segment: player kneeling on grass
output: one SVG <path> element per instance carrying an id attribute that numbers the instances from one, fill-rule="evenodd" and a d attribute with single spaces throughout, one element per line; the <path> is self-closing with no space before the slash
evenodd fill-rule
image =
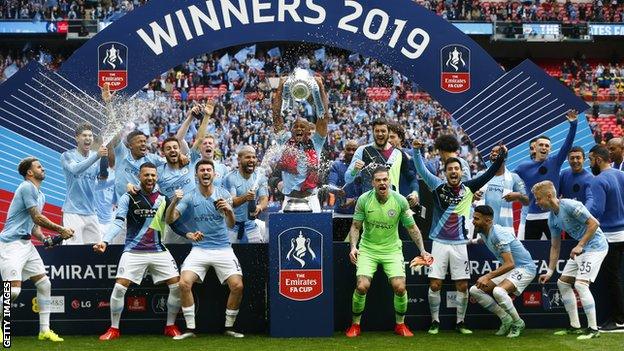
<path id="1" fill-rule="evenodd" d="M 557 284 L 565 308 L 569 316 L 571 325 L 568 329 L 555 332 L 555 335 L 580 334 L 576 339 L 581 340 L 596 338 L 600 336 L 597 326 L 595 304 L 593 296 L 589 288 L 590 283 L 594 281 L 598 274 L 601 265 L 608 251 L 608 245 L 605 236 L 599 226 L 599 222 L 594 218 L 583 204 L 577 201 L 568 199 L 558 199 L 553 183 L 549 181 L 544 181 L 534 185 L 532 189 L 537 205 L 550 212 L 548 223 L 551 233 L 567 232 L 573 239 L 578 240 L 578 244 L 572 250 Z M 556 267 L 560 252 L 561 240 L 560 235 L 552 235 L 548 273 L 539 276 L 539 282 L 543 284 L 549 281 Z M 584 331 L 580 327 L 576 298 L 573 290 L 573 286 L 577 291 L 588 321 L 588 329 Z"/>
<path id="2" fill-rule="evenodd" d="M 352 298 L 352 309 L 353 315 L 352 324 L 346 333 L 346 337 L 355 337 L 360 335 L 360 321 L 365 305 L 366 295 L 377 267 L 381 264 L 394 291 L 394 305 L 396 316 L 395 333 L 402 336 L 414 336 L 404 322 L 404 318 L 408 302 L 405 278 L 405 267 L 402 249 L 402 242 L 399 238 L 398 229 L 399 221 L 407 228 L 408 232 L 420 251 L 422 258 L 425 262 L 430 263 L 431 255 L 425 251 L 421 234 L 415 223 L 406 198 L 391 189 L 388 169 L 379 166 L 373 173 L 373 189 L 361 195 L 357 201 L 350 233 L 351 250 L 350 255 L 351 262 L 357 266 L 357 285 Z M 363 222 L 364 229 L 358 250 L 358 241 Z"/>
<path id="3" fill-rule="evenodd" d="M 118 265 L 116 280 L 110 299 L 111 321 L 111 326 L 99 339 L 105 341 L 120 338 L 119 323 L 124 304 L 124 296 L 130 284 L 134 283 L 140 285 L 147 270 L 151 275 L 155 285 L 164 282 L 169 286 L 169 295 L 167 301 L 168 314 L 164 335 L 172 337 L 182 334 L 175 325 L 175 320 L 180 308 L 180 297 L 179 274 L 176 262 L 161 241 L 165 230 L 164 217 L 165 210 L 169 203 L 165 196 L 155 189 L 157 178 L 156 166 L 149 162 L 141 165 L 139 173 L 140 191 L 135 194 L 126 193 L 118 200 L 118 210 L 114 224 L 110 226 L 109 230 L 104 236 L 103 241 L 93 246 L 94 251 L 104 253 L 108 245 L 122 229 L 125 221 L 127 228 L 125 247 Z"/>
<path id="4" fill-rule="evenodd" d="M 488 248 L 502 264 L 495 270 L 479 278 L 474 286 L 470 287 L 470 293 L 484 308 L 497 315 L 501 320 L 502 324 L 496 334 L 501 336 L 506 335 L 510 338 L 518 337 L 525 327 L 525 323 L 519 316 L 509 295 L 513 293 L 517 296 L 531 283 L 536 274 L 536 266 L 530 254 L 515 236 L 512 228 L 501 226 L 493 223 L 494 213 L 490 206 L 476 206 L 474 211 L 473 224 L 475 229 L 481 236 L 478 242 L 484 242 Z"/>
<path id="5" fill-rule="evenodd" d="M 237 338 L 245 337 L 242 333 L 237 332 L 234 328 L 243 294 L 242 269 L 229 241 L 228 228 L 232 228 L 235 223 L 235 218 L 231 203 L 231 194 L 220 186 L 215 186 L 213 182 L 216 176 L 213 162 L 209 160 L 199 160 L 195 167 L 197 182 L 197 188 L 189 194 L 185 196 L 181 190 L 176 190 L 170 207 L 166 212 L 166 222 L 175 226 L 179 221 L 188 221 L 188 226 L 196 232 L 186 234 L 186 238 L 192 241 L 193 247 L 184 261 L 181 271 L 182 309 L 186 323 L 186 331 L 173 339 L 178 340 L 195 336 L 195 307 L 192 289 L 194 283 L 203 281 L 208 270 L 213 267 L 218 278 L 222 284 L 227 284 L 230 291 L 227 302 L 225 320 L 225 335 Z"/>

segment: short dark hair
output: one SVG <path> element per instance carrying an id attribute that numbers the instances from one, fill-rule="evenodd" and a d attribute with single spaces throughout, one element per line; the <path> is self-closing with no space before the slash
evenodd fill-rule
<path id="1" fill-rule="evenodd" d="M 143 136 L 148 137 L 142 131 L 136 130 L 134 131 L 133 131 L 127 135 L 126 140 L 127 143 L 130 144 L 133 138 L 137 136 Z"/>
<path id="2" fill-rule="evenodd" d="M 579 146 L 573 146 L 570 150 L 568 154 L 575 152 L 580 152 L 582 155 L 584 159 L 585 157 L 585 153 L 583 148 Z"/>
<path id="3" fill-rule="evenodd" d="M 157 167 L 154 163 L 150 162 L 144 162 L 140 167 L 140 171 L 145 168 L 157 169 Z"/>
<path id="4" fill-rule="evenodd" d="M 449 157 L 444 163 L 444 170 L 446 170 L 447 166 L 452 163 L 457 163 L 461 166 L 459 167 L 462 168 L 462 164 L 459 158 L 451 157 Z"/>
<path id="5" fill-rule="evenodd" d="M 595 146 L 591 148 L 589 152 L 595 154 L 593 155 L 602 158 L 605 162 L 609 162 L 610 160 L 609 152 L 607 148 L 601 145 L 595 145 Z"/>
<path id="6" fill-rule="evenodd" d="M 168 137 L 162 142 L 161 146 L 161 150 L 165 151 L 164 150 L 164 147 L 166 143 L 171 142 L 176 142 L 180 147 L 180 143 L 179 140 L 175 137 Z"/>
<path id="7" fill-rule="evenodd" d="M 372 129 L 379 125 L 383 125 L 387 126 L 389 125 L 387 120 L 383 118 L 378 118 L 374 120 L 371 125 Z"/>
<path id="8" fill-rule="evenodd" d="M 389 131 L 396 133 L 401 141 L 404 141 L 405 139 L 405 132 L 404 128 L 397 123 L 389 123 L 388 126 Z"/>
<path id="9" fill-rule="evenodd" d="M 529 143 L 529 145 L 537 141 L 538 137 L 534 137 L 536 138 L 532 138 Z"/>
<path id="10" fill-rule="evenodd" d="M 75 136 L 77 136 L 81 134 L 85 131 L 87 130 L 92 131 L 93 129 L 92 125 L 88 122 L 83 122 L 85 123 L 80 123 L 76 128 L 75 132 Z"/>
<path id="11" fill-rule="evenodd" d="M 372 178 L 374 178 L 377 173 L 382 173 L 380 172 L 389 173 L 389 171 L 387 167 L 383 166 L 378 166 L 373 170 L 372 174 Z"/>
<path id="12" fill-rule="evenodd" d="M 31 156 L 23 159 L 22 159 L 18 165 L 18 173 L 24 178 L 26 178 L 28 170 L 31 168 L 33 163 L 37 161 L 40 161 L 36 158 Z"/>
<path id="13" fill-rule="evenodd" d="M 480 206 L 476 206 L 474 210 L 475 213 L 479 213 L 485 216 L 492 217 L 494 217 L 494 212 L 492 208 L 488 205 L 478 205 Z"/>
<path id="14" fill-rule="evenodd" d="M 212 167 L 214 171 L 215 165 L 214 167 L 214 162 L 210 160 L 209 160 L 202 159 L 198 161 L 195 166 L 195 173 L 197 173 L 199 166 L 206 164 L 208 164 L 212 166 Z"/>
<path id="15" fill-rule="evenodd" d="M 535 139 L 536 142 L 538 139 L 545 139 L 549 141 L 550 143 L 551 139 L 547 136 L 545 135 L 541 135 L 539 136 L 536 138 Z"/>
<path id="16" fill-rule="evenodd" d="M 453 135 L 441 135 L 435 139 L 434 146 L 435 149 L 446 152 L 455 152 L 460 149 L 460 145 L 458 139 Z"/>

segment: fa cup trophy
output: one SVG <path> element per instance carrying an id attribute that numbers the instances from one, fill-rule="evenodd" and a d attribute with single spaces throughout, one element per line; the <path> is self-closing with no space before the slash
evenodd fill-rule
<path id="1" fill-rule="evenodd" d="M 295 102 L 302 103 L 306 101 L 311 97 L 317 118 L 324 118 L 325 111 L 320 93 L 320 89 L 314 77 L 306 69 L 296 68 L 292 74 L 287 79 L 284 83 L 282 97 L 282 112 L 293 110 Z"/>

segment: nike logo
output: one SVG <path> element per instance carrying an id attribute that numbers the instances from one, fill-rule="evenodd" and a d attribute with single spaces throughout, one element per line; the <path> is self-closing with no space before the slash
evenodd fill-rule
<path id="1" fill-rule="evenodd" d="M 376 211 L 375 210 L 368 210 L 367 213 L 371 213 Z"/>

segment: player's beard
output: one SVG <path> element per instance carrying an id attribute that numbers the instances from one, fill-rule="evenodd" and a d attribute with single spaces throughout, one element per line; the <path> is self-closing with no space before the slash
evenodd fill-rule
<path id="1" fill-rule="evenodd" d="M 595 165 L 591 165 L 590 168 L 593 174 L 593 175 L 597 176 L 601 173 L 600 166 L 596 164 Z"/>

